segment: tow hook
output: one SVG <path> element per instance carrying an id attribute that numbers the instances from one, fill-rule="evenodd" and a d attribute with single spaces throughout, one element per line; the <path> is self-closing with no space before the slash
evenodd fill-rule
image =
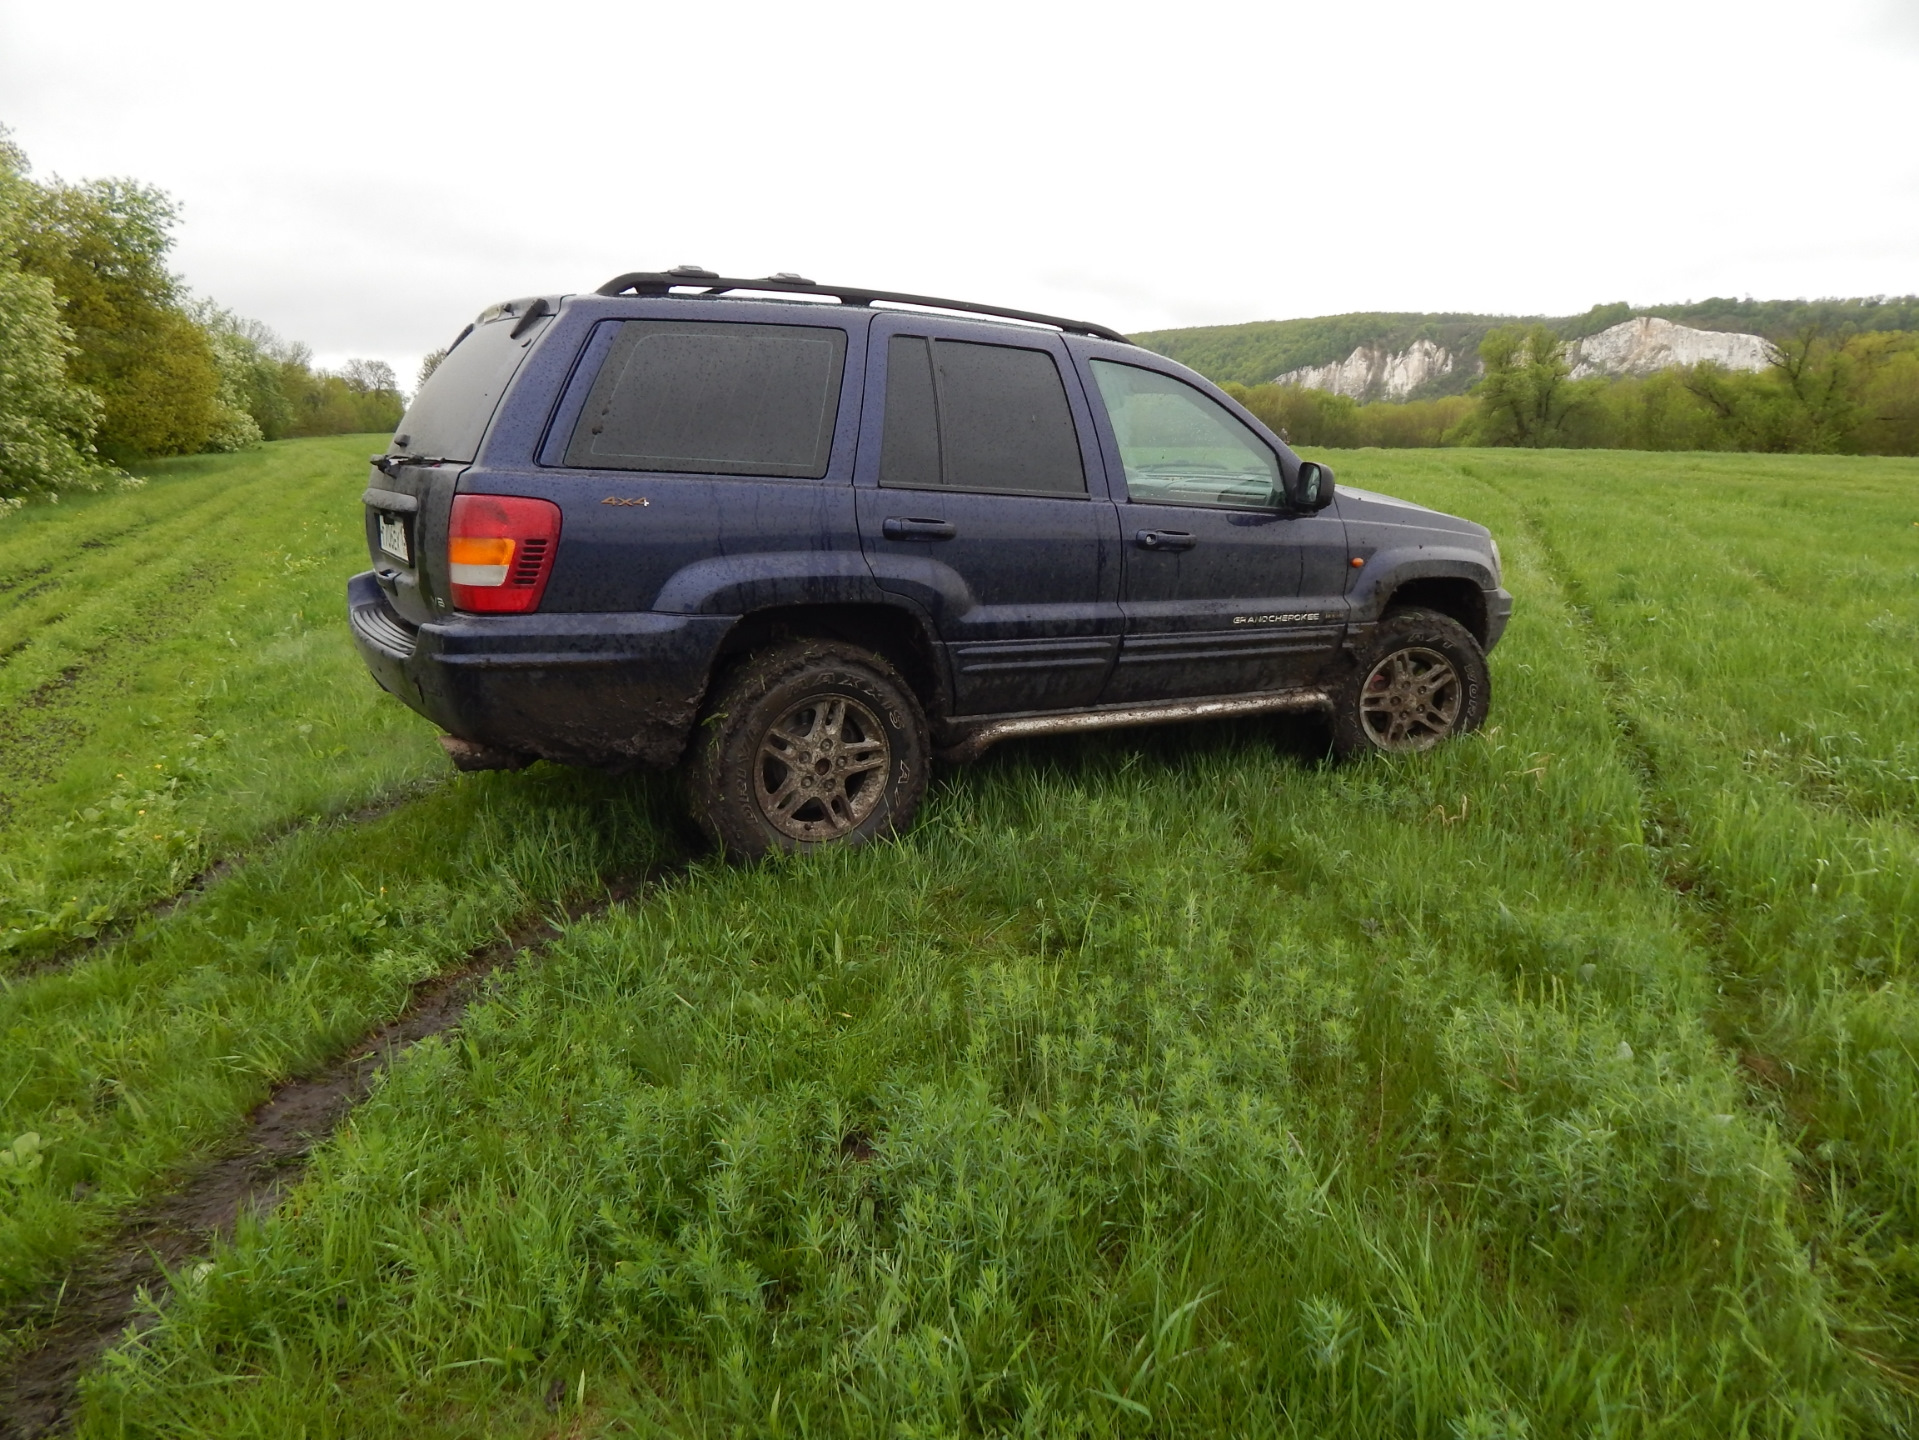
<path id="1" fill-rule="evenodd" d="M 450 735 L 442 735 L 437 739 L 457 771 L 466 772 L 497 770 L 515 771 L 528 767 L 534 757 L 512 752 Z"/>

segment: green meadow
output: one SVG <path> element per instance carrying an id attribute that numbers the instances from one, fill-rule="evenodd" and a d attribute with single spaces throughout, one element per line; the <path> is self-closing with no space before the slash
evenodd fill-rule
<path id="1" fill-rule="evenodd" d="M 128 1214 L 186 1182 L 281 1084 L 324 1067 L 493 938 L 545 914 L 560 932 L 496 974 L 459 1025 L 406 1051 L 283 1195 L 149 1296 L 144 1323 L 91 1367 L 69 1420 L 81 1436 L 1359 1436 L 1888 1436 L 1919 1426 L 1919 460 L 1463 450 L 1330 452 L 1341 479 L 1476 518 L 1499 536 L 1518 611 L 1493 664 L 1489 726 L 1432 754 L 1334 765 L 1310 722 L 1213 724 L 1011 744 L 937 778 L 913 832 L 872 849 L 735 868 L 689 846 L 669 776 L 450 774 L 428 727 L 364 677 L 345 630 L 341 583 L 361 564 L 365 436 L 158 464 L 142 490 L 30 507 L 0 527 L 0 1145 L 0 1385 Z"/>

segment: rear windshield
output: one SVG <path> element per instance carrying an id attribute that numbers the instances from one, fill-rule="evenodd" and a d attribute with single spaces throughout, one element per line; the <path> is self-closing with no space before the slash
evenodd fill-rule
<path id="1" fill-rule="evenodd" d="M 565 455 L 565 464 L 578 467 L 821 479 L 828 468 L 845 358 L 846 333 L 839 328 L 731 322 L 626 321 L 595 382 Z"/>
<path id="2" fill-rule="evenodd" d="M 503 393 L 546 321 L 538 321 L 515 339 L 516 316 L 502 315 L 479 322 L 459 340 L 429 377 L 411 403 L 395 433 L 396 448 L 409 454 L 470 463 L 476 456 L 479 443 Z"/>

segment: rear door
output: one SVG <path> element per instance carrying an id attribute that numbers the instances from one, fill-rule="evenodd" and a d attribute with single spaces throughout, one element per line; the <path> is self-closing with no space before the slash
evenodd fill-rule
<path id="1" fill-rule="evenodd" d="M 833 586 L 871 591 L 854 524 L 850 481 L 857 406 L 858 332 L 798 306 L 669 303 L 655 303 L 650 314 L 595 323 L 540 452 L 540 467 L 500 482 L 560 504 L 563 514 L 561 550 L 542 609 L 551 611 L 738 613 L 791 599 L 799 585 L 813 601 L 845 599 Z"/>
<path id="2" fill-rule="evenodd" d="M 1335 517 L 1290 512 L 1283 501 L 1282 457 L 1258 432 L 1196 386 L 1153 366 L 1095 357 L 1086 363 L 1100 405 L 1113 473 L 1124 476 L 1124 495 L 1115 498 L 1123 549 L 1121 602 L 1125 617 L 1124 641 L 1102 701 L 1120 703 L 1265 691 L 1309 683 L 1323 671 L 1345 629 L 1343 527 Z"/>
<path id="3" fill-rule="evenodd" d="M 876 318 L 869 339 L 868 382 L 856 493 L 862 546 L 880 586 L 911 598 L 928 612 L 949 655 L 956 714 L 973 715 L 1081 707 L 1096 701 L 1119 643 L 1117 529 L 1083 395 L 1059 338 L 1046 333 L 892 315 Z"/>

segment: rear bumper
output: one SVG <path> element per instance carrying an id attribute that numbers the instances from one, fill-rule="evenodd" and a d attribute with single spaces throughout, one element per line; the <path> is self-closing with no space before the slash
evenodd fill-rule
<path id="1" fill-rule="evenodd" d="M 452 735 L 519 754 L 594 766 L 672 765 L 684 750 L 716 654 L 735 617 L 634 613 L 566 613 L 480 617 L 458 616 L 414 628 L 395 613 L 371 571 L 347 582 L 349 621 L 356 647 L 377 683 Z"/>

